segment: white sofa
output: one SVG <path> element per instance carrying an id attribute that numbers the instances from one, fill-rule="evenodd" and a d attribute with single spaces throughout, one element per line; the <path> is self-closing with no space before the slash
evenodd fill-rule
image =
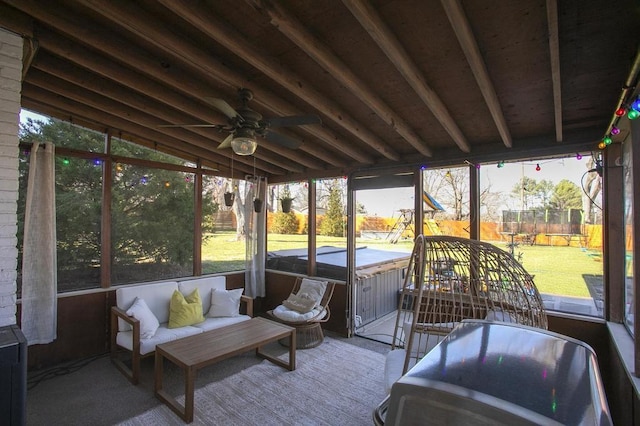
<path id="1" fill-rule="evenodd" d="M 116 305 L 111 308 L 111 359 L 121 372 L 134 384 L 139 383 L 140 369 L 140 358 L 151 355 L 155 352 L 156 345 L 243 321 L 249 320 L 253 314 L 253 299 L 242 295 L 240 301 L 244 305 L 242 310 L 246 313 L 233 312 L 231 316 L 209 317 L 212 291 L 226 291 L 226 276 L 215 276 L 177 281 L 169 281 L 146 283 L 120 287 L 116 291 Z M 170 301 L 175 290 L 179 290 L 185 297 L 189 296 L 197 288 L 203 305 L 202 310 L 205 320 L 196 324 L 174 328 L 168 328 L 170 306 Z M 141 321 L 127 314 L 137 298 L 142 299 L 156 319 L 159 324 L 151 337 L 141 338 Z M 123 350 L 131 353 L 131 368 L 118 355 Z"/>

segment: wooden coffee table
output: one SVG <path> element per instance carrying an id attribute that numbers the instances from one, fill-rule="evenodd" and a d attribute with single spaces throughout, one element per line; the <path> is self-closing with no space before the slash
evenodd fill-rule
<path id="1" fill-rule="evenodd" d="M 294 328 L 263 318 L 257 317 L 250 320 L 216 329 L 196 335 L 190 336 L 174 341 L 157 345 L 155 353 L 155 396 L 165 403 L 187 423 L 193 422 L 194 406 L 194 385 L 196 374 L 199 369 L 230 357 L 255 349 L 257 356 L 264 358 L 291 371 L 295 369 L 296 334 Z M 163 371 L 163 362 L 165 358 L 171 361 L 184 371 L 185 379 L 185 402 L 184 407 L 172 396 L 162 389 Z M 288 337 L 289 341 L 289 357 L 288 362 L 268 355 L 260 351 L 262 346 L 271 342 Z"/>

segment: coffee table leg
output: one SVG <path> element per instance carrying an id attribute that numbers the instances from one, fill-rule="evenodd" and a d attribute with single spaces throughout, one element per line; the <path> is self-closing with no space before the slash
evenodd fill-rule
<path id="1" fill-rule="evenodd" d="M 162 351 L 156 347 L 155 358 L 155 380 L 154 384 L 155 396 L 162 401 L 181 418 L 187 423 L 193 422 L 194 406 L 194 386 L 195 370 L 191 368 L 183 368 L 185 377 L 185 402 L 184 407 L 171 395 L 162 389 L 163 375 L 163 365 L 164 357 Z"/>
<path id="2" fill-rule="evenodd" d="M 156 395 L 162 390 L 163 366 L 163 358 L 160 352 L 156 350 L 155 357 L 155 364 L 154 368 L 155 374 L 154 390 Z"/>
<path id="3" fill-rule="evenodd" d="M 297 330 L 293 329 L 289 338 L 289 370 L 291 371 L 295 370 L 296 362 L 296 331 Z"/>
<path id="4" fill-rule="evenodd" d="M 194 411 L 194 391 L 195 373 L 195 369 L 191 368 L 186 368 L 185 371 L 185 419 L 184 417 L 185 422 L 189 423 L 193 421 Z"/>

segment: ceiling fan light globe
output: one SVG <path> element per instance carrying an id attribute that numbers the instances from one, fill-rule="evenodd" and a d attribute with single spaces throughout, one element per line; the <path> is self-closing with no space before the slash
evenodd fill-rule
<path id="1" fill-rule="evenodd" d="M 257 143 L 256 139 L 248 137 L 235 137 L 231 142 L 231 146 L 234 152 L 238 155 L 245 155 L 243 156 L 251 155 L 254 153 L 257 147 Z"/>

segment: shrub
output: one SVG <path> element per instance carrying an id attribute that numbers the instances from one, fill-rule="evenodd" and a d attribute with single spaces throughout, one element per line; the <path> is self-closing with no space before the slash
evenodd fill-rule
<path id="1" fill-rule="evenodd" d="M 299 226 L 299 220 L 293 212 L 287 213 L 279 212 L 275 212 L 271 226 L 270 232 L 278 234 L 297 234 Z"/>

